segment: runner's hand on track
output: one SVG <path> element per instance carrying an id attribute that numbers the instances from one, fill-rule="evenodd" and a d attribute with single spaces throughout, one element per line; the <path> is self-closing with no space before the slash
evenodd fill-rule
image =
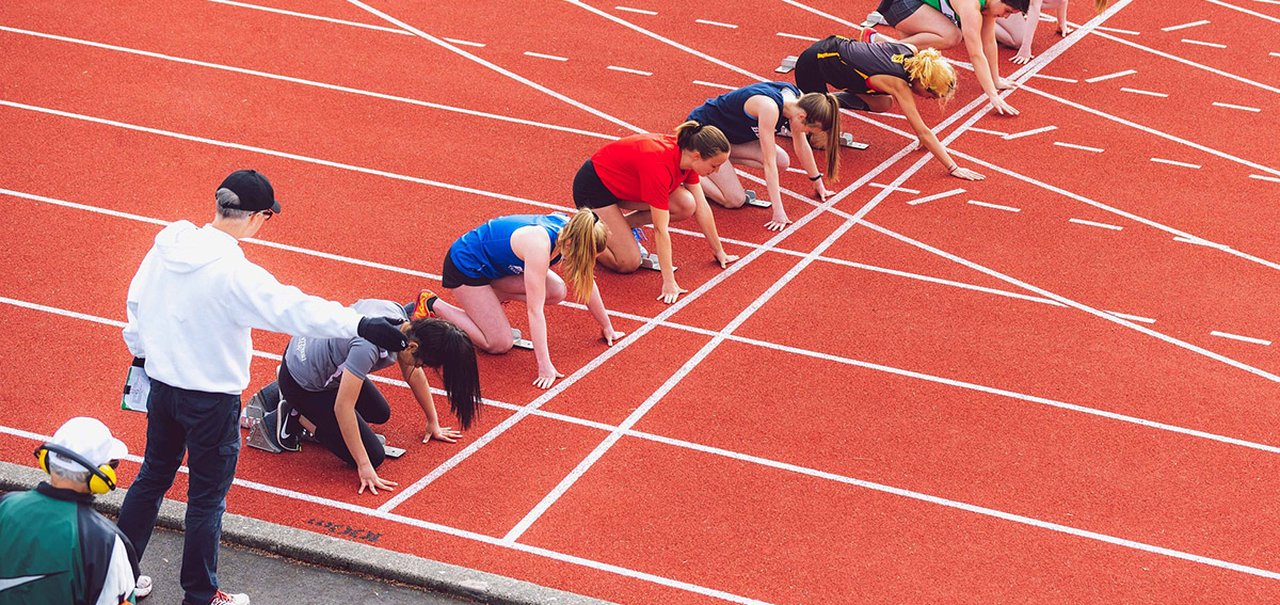
<path id="1" fill-rule="evenodd" d="M 1025 64 L 1029 62 L 1034 56 L 1029 53 L 1025 54 L 1019 53 L 1010 59 L 1010 61 L 1016 64 Z"/>
<path id="2" fill-rule="evenodd" d="M 1015 116 L 1020 115 L 1018 111 L 1001 98 L 995 97 L 991 102 L 996 111 L 1001 115 Z"/>
<path id="3" fill-rule="evenodd" d="M 985 179 L 985 176 L 975 171 L 961 167 L 956 167 L 956 169 L 950 173 L 950 176 L 964 180 L 976 181 Z"/>
<path id="4" fill-rule="evenodd" d="M 361 484 L 358 494 L 362 494 L 367 487 L 373 495 L 378 495 L 378 489 L 382 489 L 386 491 L 393 491 L 394 486 L 398 486 L 398 483 L 380 478 L 371 464 L 367 463 L 359 467 L 358 471 Z"/>
<path id="5" fill-rule="evenodd" d="M 422 442 L 427 444 L 431 439 L 447 443 L 454 443 L 462 437 L 462 433 L 449 427 L 441 427 L 437 426 L 433 428 L 428 427 Z"/>
<path id="6" fill-rule="evenodd" d="M 667 304 L 674 304 L 680 295 L 688 292 L 688 290 L 682 288 L 672 279 L 669 283 L 664 280 L 661 294 L 656 298 Z"/>
<path id="7" fill-rule="evenodd" d="M 733 262 L 739 259 L 739 255 L 731 255 L 726 253 L 722 250 L 715 255 L 716 260 L 722 269 L 725 269 L 729 263 Z"/>
<path id="8" fill-rule="evenodd" d="M 543 390 L 547 389 L 553 384 L 556 379 L 564 377 L 564 374 L 558 371 L 553 365 L 546 369 L 539 368 L 539 375 L 533 383 L 536 387 Z"/>
<path id="9" fill-rule="evenodd" d="M 1008 80 L 1004 78 L 999 78 L 995 83 L 995 88 L 998 90 L 1011 90 L 1017 88 L 1018 84 L 1014 82 Z"/>
<path id="10" fill-rule="evenodd" d="M 781 231 L 789 224 L 793 222 L 789 219 L 785 213 L 786 212 L 780 213 L 775 210 L 772 217 L 772 220 L 765 224 L 766 229 L 770 231 Z M 775 204 L 774 209 L 779 207 Z"/>
<path id="11" fill-rule="evenodd" d="M 611 328 L 602 328 L 601 332 L 603 338 L 608 346 L 612 346 L 615 341 L 619 340 L 625 336 L 625 333 L 614 330 Z"/>

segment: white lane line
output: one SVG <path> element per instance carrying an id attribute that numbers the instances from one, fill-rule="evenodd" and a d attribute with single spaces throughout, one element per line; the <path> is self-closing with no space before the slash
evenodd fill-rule
<path id="1" fill-rule="evenodd" d="M 896 191 L 900 191 L 914 195 L 918 195 L 920 191 L 915 189 L 900 187 L 894 187 L 889 185 L 872 182 L 867 186 L 883 189 Z"/>
<path id="2" fill-rule="evenodd" d="M 967 203 L 973 205 L 1015 213 L 1022 210 L 1019 208 L 1013 207 L 973 200 L 968 200 Z"/>
<path id="3" fill-rule="evenodd" d="M 358 0 L 347 0 L 347 3 L 357 7 L 448 51 L 567 104 L 597 117 L 635 132 L 643 132 L 645 130 L 541 84 L 472 53 L 461 49 L 437 37 L 427 33 L 366 4 Z"/>
<path id="4" fill-rule="evenodd" d="M 936 200 L 961 194 L 967 190 L 960 188 L 951 190 L 928 196 L 907 201 L 906 203 L 910 205 L 917 205 Z"/>
<path id="5" fill-rule="evenodd" d="M 1269 56 L 1276 57 L 1280 57 L 1280 52 L 1269 52 Z"/>
<path id="6" fill-rule="evenodd" d="M 527 56 L 544 59 L 565 62 L 569 61 L 568 57 L 564 57 L 530 51 L 525 51 L 523 54 Z"/>
<path id="7" fill-rule="evenodd" d="M 1263 111 L 1259 108 L 1218 102 L 1213 102 L 1212 105 L 1214 106 L 1257 113 Z"/>
<path id="8" fill-rule="evenodd" d="M 1094 83 L 1124 76 L 1135 74 L 1138 71 L 1131 69 L 1087 79 L 1084 81 L 1087 83 Z"/>
<path id="9" fill-rule="evenodd" d="M 1006 137 L 1008 136 L 1008 134 L 1000 131 L 991 130 L 975 127 L 968 129 L 972 132 L 976 132 L 995 136 Z"/>
<path id="10" fill-rule="evenodd" d="M 1119 33 L 1123 34 L 1137 36 L 1141 33 L 1137 31 L 1123 29 L 1100 26 L 1096 26 L 1094 29 L 1106 32 Z"/>
<path id="11" fill-rule="evenodd" d="M 776 35 L 782 37 L 802 40 L 806 41 L 815 42 L 819 40 L 819 38 L 808 36 L 788 33 L 782 32 L 777 32 Z"/>
<path id="12" fill-rule="evenodd" d="M 863 219 L 862 224 L 867 227 L 923 250 L 927 251 L 1033 293 L 1056 300 L 1071 307 L 1125 327 L 1169 344 L 1197 354 L 1256 376 L 1273 383 L 1280 383 L 1280 376 L 1273 373 L 1132 322 L 1127 321 L 1082 303 L 1033 285 L 1011 276 L 867 221 Z"/>
<path id="13" fill-rule="evenodd" d="M 1034 94 L 1055 100 L 1060 103 L 1155 136 L 1181 144 L 1198 150 L 1251 168 L 1260 172 L 1273 174 L 1280 177 L 1280 170 L 1248 160 L 1239 157 L 1138 123 L 1102 111 L 1046 92 L 1024 84 L 1020 89 Z M 1274 91 L 1280 94 L 1280 88 Z"/>
<path id="14" fill-rule="evenodd" d="M 495 114 L 359 89 L 226 65 L 201 61 L 85 40 L 0 26 L 2 31 L 125 53 L 157 59 L 275 80 L 375 98 L 474 116 L 572 133 L 609 140 L 617 140 L 616 136 Z"/>
<path id="15" fill-rule="evenodd" d="M 644 76 L 651 76 L 654 74 L 651 72 L 645 71 L 611 65 L 606 67 L 607 69 L 615 71 L 639 75 Z"/>
<path id="16" fill-rule="evenodd" d="M 1194 237 L 1174 236 L 1173 240 L 1181 243 L 1185 243 L 1223 250 L 1229 250 L 1228 246 L 1209 241 L 1202 238 Z"/>
<path id="17" fill-rule="evenodd" d="M 1050 125 L 1044 127 L 1006 135 L 1002 136 L 1004 140 L 1011 140 L 1024 137 L 1051 131 L 1057 129 L 1057 125 Z"/>
<path id="18" fill-rule="evenodd" d="M 1089 226 L 1118 231 L 1123 229 L 1122 226 L 1085 220 L 1084 219 L 1070 218 L 1069 222 L 1087 226 Z"/>
<path id="19" fill-rule="evenodd" d="M 1224 2 L 1220 0 L 1207 0 L 1211 3 L 1257 17 L 1276 23 L 1280 23 L 1280 18 L 1250 10 Z M 1258 0 L 1256 1 L 1272 4 L 1280 4 L 1280 2 L 1274 2 L 1270 0 Z"/>
<path id="20" fill-rule="evenodd" d="M 807 174 L 805 170 L 799 168 L 793 167 L 787 167 L 786 171 L 794 173 L 803 174 Z"/>
<path id="21" fill-rule="evenodd" d="M 1202 166 L 1198 164 L 1189 163 L 1155 157 L 1151 157 L 1150 161 L 1158 163 L 1193 169 L 1200 169 Z"/>
<path id="22" fill-rule="evenodd" d="M 482 48 L 486 47 L 486 44 L 465 40 L 453 38 L 441 38 L 444 40 L 456 45 Z"/>
<path id="23" fill-rule="evenodd" d="M 1126 87 L 1122 87 L 1120 90 L 1125 92 L 1142 95 L 1163 98 L 1167 98 L 1169 95 L 1165 93 L 1156 92 Z"/>
<path id="24" fill-rule="evenodd" d="M 391 33 L 412 36 L 412 33 L 399 29 L 338 19 L 316 15 L 257 5 L 250 4 L 228 0 L 209 0 L 210 2 L 280 14 L 314 20 Z"/>
<path id="25" fill-rule="evenodd" d="M 1156 323 L 1155 319 L 1123 313 L 1112 311 L 1105 311 L 1108 313 L 1121 318 L 1141 323 L 1152 324 Z"/>
<path id="26" fill-rule="evenodd" d="M 1055 141 L 1053 144 L 1057 146 L 1080 150 L 1097 153 L 1101 153 L 1105 151 L 1105 149 L 1063 142 L 1059 141 Z"/>
<path id="27" fill-rule="evenodd" d="M 1266 181 L 1280 183 L 1280 178 L 1269 176 L 1260 175 L 1254 174 L 1249 174 L 1248 178 Z"/>
<path id="28" fill-rule="evenodd" d="M 1209 24 L 1210 20 L 1199 20 L 1192 22 L 1161 28 L 1161 31 L 1168 32 L 1189 28 Z"/>
<path id="29" fill-rule="evenodd" d="M 691 82 L 698 85 L 727 90 L 737 90 L 737 87 L 716 83 L 699 80 L 695 80 Z"/>
<path id="30" fill-rule="evenodd" d="M 1223 49 L 1228 47 L 1224 44 L 1202 41 L 1183 38 L 1181 42 L 1189 44 L 1202 46 L 1214 48 Z"/>
<path id="31" fill-rule="evenodd" d="M 1034 74 L 1032 77 L 1054 81 L 1069 83 L 1073 84 L 1078 83 L 1078 80 L 1070 78 L 1061 77 L 1053 76 L 1042 74 Z"/>
<path id="32" fill-rule="evenodd" d="M 709 25 L 726 28 L 736 29 L 739 27 L 738 25 L 715 21 L 702 19 L 696 19 L 695 22 L 702 24 Z"/>
<path id="33" fill-rule="evenodd" d="M 1206 71 L 1275 93 L 1280 94 L 1280 89 L 1272 86 L 1195 62 L 1179 56 L 1138 44 L 1134 42 L 1103 33 L 1097 33 L 1099 37 L 1169 59 L 1201 70 Z"/>
<path id="34" fill-rule="evenodd" d="M 1273 343 L 1267 340 L 1243 336 L 1225 332 L 1217 331 L 1212 331 L 1211 335 L 1234 340 L 1265 346 L 1269 346 Z"/>
<path id="35" fill-rule="evenodd" d="M 623 6 L 614 6 L 616 10 L 652 16 L 658 15 L 658 12 L 650 10 L 636 8 Z"/>

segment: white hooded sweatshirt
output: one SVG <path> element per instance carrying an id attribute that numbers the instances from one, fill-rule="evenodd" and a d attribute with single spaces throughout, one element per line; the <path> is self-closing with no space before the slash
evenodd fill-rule
<path id="1" fill-rule="evenodd" d="M 166 226 L 158 235 L 130 285 L 127 297 L 127 324 L 123 331 L 125 343 L 134 356 L 146 358 L 145 370 L 150 377 L 174 387 L 205 392 L 238 395 L 248 386 L 252 351 L 251 328 L 322 338 L 355 338 L 361 314 L 334 302 L 305 294 L 295 287 L 282 285 L 270 273 L 246 259 L 235 237 L 209 225 L 199 228 L 185 220 Z"/>

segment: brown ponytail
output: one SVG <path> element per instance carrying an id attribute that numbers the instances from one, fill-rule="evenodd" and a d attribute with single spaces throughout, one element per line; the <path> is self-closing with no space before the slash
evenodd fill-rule
<path id="1" fill-rule="evenodd" d="M 837 182 L 839 178 L 838 169 L 839 165 L 840 135 L 840 107 L 838 99 L 834 94 L 812 92 L 802 95 L 798 102 L 799 107 L 806 112 L 805 123 L 809 125 L 819 125 L 825 133 L 827 138 L 826 149 L 827 158 L 826 177 L 832 182 Z"/>
<path id="2" fill-rule="evenodd" d="M 581 208 L 571 217 L 569 221 L 559 232 L 555 253 L 561 253 L 566 281 L 572 289 L 575 299 L 581 303 L 586 303 L 590 296 L 594 282 L 594 271 L 597 255 L 605 250 L 607 239 L 607 229 L 590 208 Z"/>
<path id="3" fill-rule="evenodd" d="M 1110 3 L 1110 0 L 1095 0 L 1095 8 L 1096 12 L 1100 13 L 1106 9 Z"/>
<path id="4" fill-rule="evenodd" d="M 704 125 L 690 119 L 675 128 L 678 147 L 683 150 L 696 151 L 702 159 L 707 159 L 730 151 L 730 146 L 729 142 L 721 130 L 714 126 Z"/>

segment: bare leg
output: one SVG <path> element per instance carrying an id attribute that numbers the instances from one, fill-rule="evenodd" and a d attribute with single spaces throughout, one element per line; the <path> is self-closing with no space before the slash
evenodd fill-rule
<path id="1" fill-rule="evenodd" d="M 726 208 L 739 208 L 746 203 L 745 190 L 739 178 L 731 161 L 725 161 L 716 172 L 700 180 L 704 193 L 708 199 Z"/>
<path id="2" fill-rule="evenodd" d="M 905 35 L 900 42 L 914 45 L 918 48 L 932 47 L 941 50 L 946 50 L 959 45 L 963 42 L 963 37 L 960 31 L 951 20 L 937 10 L 927 6 L 922 6 L 911 15 L 900 22 L 895 26 L 897 30 Z"/>
<path id="3" fill-rule="evenodd" d="M 520 276 L 510 276 L 495 280 L 490 284 L 500 301 L 517 300 L 522 302 L 526 300 L 524 278 Z M 565 299 L 566 287 L 561 277 L 553 271 L 548 271 L 546 279 L 545 303 L 549 305 L 558 304 Z"/>
<path id="4" fill-rule="evenodd" d="M 641 261 L 639 247 L 631 232 L 632 226 L 624 215 L 618 205 L 596 208 L 595 212 L 606 225 L 608 232 L 608 238 L 606 244 L 606 249 L 597 256 L 598 263 L 611 270 L 620 273 L 632 273 L 638 269 Z"/>
<path id="5" fill-rule="evenodd" d="M 682 221 L 689 218 L 693 215 L 696 208 L 696 201 L 692 193 L 682 186 L 677 188 L 669 195 L 669 205 L 670 221 L 675 222 Z"/>
<path id="6" fill-rule="evenodd" d="M 1013 14 L 996 20 L 995 36 L 997 43 L 1008 48 L 1019 49 L 1023 42 L 1028 23 L 1024 15 L 1020 13 Z"/>
<path id="7" fill-rule="evenodd" d="M 504 353 L 512 347 L 513 341 L 509 323 L 502 308 L 500 297 L 492 286 L 464 286 L 454 289 L 460 306 L 454 306 L 438 298 L 433 305 L 433 311 L 442 318 L 455 324 L 465 332 L 476 347 L 486 352 L 496 354 Z"/>

